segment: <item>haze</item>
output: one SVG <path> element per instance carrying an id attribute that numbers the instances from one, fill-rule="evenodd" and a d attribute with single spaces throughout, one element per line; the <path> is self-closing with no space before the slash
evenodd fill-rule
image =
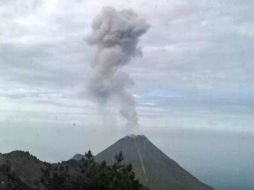
<path id="1" fill-rule="evenodd" d="M 253 163 L 254 125 L 254 66 L 253 62 L 254 26 L 253 18 L 254 2 L 250 0 L 222 1 L 218 0 L 210 1 L 167 0 L 149 1 L 139 0 L 123 1 L 111 0 L 105 1 L 101 0 L 95 1 L 76 0 L 72 1 L 62 0 L 0 0 L 0 152 L 7 152 L 17 149 L 28 150 L 43 160 L 58 161 L 70 158 L 77 152 L 84 152 L 91 148 L 96 154 L 125 134 L 125 122 L 118 112 L 118 105 L 114 102 L 109 103 L 107 107 L 101 106 L 89 95 L 87 88 L 91 73 L 90 64 L 95 50 L 84 41 L 91 30 L 92 18 L 99 13 L 102 7 L 111 6 L 117 9 L 132 9 L 147 20 L 151 27 L 147 33 L 141 37 L 139 44 L 143 52 L 143 57 L 134 60 L 122 69 L 131 75 L 135 83 L 131 90 L 135 97 L 141 133 L 145 135 L 167 154 L 205 182 L 222 189 L 254 189 L 254 183 L 249 179 L 254 173 Z"/>

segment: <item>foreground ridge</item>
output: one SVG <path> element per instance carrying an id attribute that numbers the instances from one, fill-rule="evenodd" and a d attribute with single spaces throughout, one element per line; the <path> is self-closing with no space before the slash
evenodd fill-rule
<path id="1" fill-rule="evenodd" d="M 115 156 L 115 162 L 111 167 L 104 162 L 98 164 L 95 160 L 91 152 L 89 150 L 81 160 L 71 160 L 59 163 L 52 164 L 41 161 L 28 152 L 18 151 L 14 151 L 6 154 L 0 154 L 0 190 L 81 190 L 85 189 L 94 190 L 117 189 L 140 190 L 149 190 L 136 179 L 135 174 L 132 170 L 132 166 L 123 163 L 123 157 L 121 153 Z"/>

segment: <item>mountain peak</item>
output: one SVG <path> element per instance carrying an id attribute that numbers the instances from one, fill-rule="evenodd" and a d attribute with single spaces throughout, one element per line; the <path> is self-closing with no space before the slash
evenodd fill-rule
<path id="1" fill-rule="evenodd" d="M 73 160 L 78 160 L 76 161 L 81 160 L 85 157 L 85 156 L 81 154 L 75 154 L 72 159 Z"/>
<path id="2" fill-rule="evenodd" d="M 96 161 L 101 162 L 104 160 L 109 164 L 113 164 L 115 161 L 114 155 L 118 154 L 121 151 L 124 157 L 124 162 L 132 164 L 135 173 L 137 177 L 144 185 L 148 187 L 152 190 L 166 190 L 170 189 L 175 190 L 213 190 L 213 189 L 200 181 L 185 170 L 177 163 L 171 159 L 159 149 L 143 135 L 136 135 L 132 134 L 122 138 L 94 157 Z"/>
<path id="3" fill-rule="evenodd" d="M 126 137 L 137 138 L 146 138 L 145 135 L 137 134 L 129 134 L 131 135 L 127 135 Z"/>
<path id="4" fill-rule="evenodd" d="M 146 136 L 145 135 L 141 135 L 132 134 L 128 135 L 122 138 L 123 139 L 135 139 L 144 140 L 148 140 Z"/>

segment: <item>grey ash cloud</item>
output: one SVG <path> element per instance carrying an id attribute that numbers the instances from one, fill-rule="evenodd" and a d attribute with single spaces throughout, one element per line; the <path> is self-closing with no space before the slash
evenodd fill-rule
<path id="1" fill-rule="evenodd" d="M 125 64 L 124 71 L 130 75 L 135 84 L 131 89 L 136 99 L 136 104 L 141 129 L 150 126 L 176 126 L 190 128 L 215 128 L 229 130 L 253 130 L 254 82 L 253 46 L 254 42 L 253 4 L 251 0 L 239 1 L 221 0 L 186 1 L 188 0 L 149 1 L 139 0 L 135 1 L 103 0 L 94 1 L 76 0 L 72 1 L 62 0 L 46 0 L 40 1 L 22 0 L 0 0 L 0 118 L 1 126 L 9 126 L 16 127 L 19 123 L 5 123 L 15 117 L 19 117 L 23 126 L 33 126 L 31 119 L 54 127 L 57 122 L 49 124 L 46 117 L 32 116 L 34 112 L 52 112 L 56 115 L 63 112 L 73 116 L 73 112 L 87 115 L 85 121 L 77 117 L 61 117 L 62 121 L 67 123 L 71 120 L 91 126 L 100 121 L 95 99 L 90 99 L 88 85 L 92 74 L 90 66 L 95 49 L 84 41 L 86 36 L 90 34 L 93 19 L 104 6 L 112 6 L 118 10 L 132 9 L 142 17 L 146 18 L 151 26 L 148 32 L 140 38 L 139 44 L 143 51 L 143 59 L 132 59 L 130 64 Z M 119 105 L 113 104 L 109 106 L 112 113 L 117 115 Z M 118 116 L 116 124 L 120 126 L 125 125 L 123 120 Z M 22 113 L 27 110 L 32 114 L 23 117 Z"/>
<path id="2" fill-rule="evenodd" d="M 254 68 L 253 59 L 254 43 L 253 0 L 203 0 L 199 1 L 179 0 L 129 0 L 98 0 L 94 1 L 80 0 L 0 0 L 0 151 L 5 152 L 18 149 L 28 150 L 42 159 L 55 162 L 68 159 L 75 153 L 90 149 L 98 152 L 123 135 L 123 125 L 127 122 L 118 116 L 110 123 L 105 123 L 97 106 L 97 101 L 90 97 L 89 83 L 92 76 L 90 65 L 93 59 L 93 54 L 98 45 L 97 41 L 94 47 L 86 43 L 85 39 L 91 32 L 91 26 L 94 18 L 104 6 L 111 6 L 118 10 L 131 9 L 141 17 L 146 18 L 150 25 L 149 31 L 137 39 L 143 53 L 142 59 L 131 59 L 131 64 L 124 63 L 123 71 L 131 76 L 123 75 L 123 87 L 129 88 L 135 98 L 137 111 L 139 118 L 140 130 L 155 142 L 166 152 L 201 179 L 208 180 L 200 171 L 210 165 L 206 173 L 212 174 L 211 184 L 220 181 L 225 184 L 222 175 L 227 176 L 232 185 L 247 184 L 253 189 L 254 183 L 247 178 L 254 175 L 253 167 L 249 167 L 253 162 L 253 151 L 254 99 Z M 119 116 L 119 104 L 109 102 L 107 114 Z M 104 98 L 110 98 L 112 92 L 107 90 L 102 93 Z M 122 13 L 115 11 L 117 22 Z"/>
<path id="3" fill-rule="evenodd" d="M 97 49 L 95 55 L 94 59 L 91 64 L 92 72 L 90 83 L 90 89 L 92 94 L 100 101 L 106 102 L 113 97 L 117 97 L 121 108 L 120 113 L 127 121 L 126 126 L 127 130 L 136 131 L 138 126 L 138 115 L 136 109 L 136 104 L 134 96 L 128 91 L 128 87 L 132 85 L 134 82 L 127 73 L 120 69 L 124 66 L 129 64 L 133 58 L 142 54 L 141 50 L 138 46 L 139 38 L 148 30 L 149 26 L 144 18 L 140 18 L 133 10 L 117 10 L 112 7 L 104 7 L 99 15 L 96 16 L 93 22 L 92 27 L 93 30 L 91 35 L 87 38 L 87 42 L 92 45 L 95 45 Z"/>

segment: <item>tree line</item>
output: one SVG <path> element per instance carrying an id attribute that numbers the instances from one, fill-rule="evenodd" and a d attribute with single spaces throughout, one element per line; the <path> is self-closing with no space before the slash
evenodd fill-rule
<path id="1" fill-rule="evenodd" d="M 109 165 L 104 161 L 100 163 L 95 162 L 94 157 L 91 151 L 88 151 L 82 159 L 78 161 L 72 160 L 65 162 L 54 164 L 50 164 L 45 162 L 41 168 L 41 178 L 35 181 L 33 187 L 31 187 L 26 184 L 16 175 L 14 170 L 11 169 L 11 164 L 7 163 L 1 165 L 0 170 L 0 189 L 3 190 L 149 190 L 141 184 L 136 178 L 131 164 L 127 164 L 123 163 L 124 157 L 121 151 L 118 155 L 115 155 L 115 162 L 113 165 Z"/>

